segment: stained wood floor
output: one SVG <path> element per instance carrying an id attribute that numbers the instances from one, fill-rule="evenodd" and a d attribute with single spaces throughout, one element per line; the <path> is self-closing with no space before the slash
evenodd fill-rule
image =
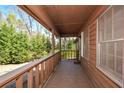
<path id="1" fill-rule="evenodd" d="M 88 88 L 92 87 L 92 85 L 86 74 L 82 68 L 80 64 L 75 64 L 71 61 L 63 61 L 65 62 L 61 62 L 57 67 L 55 71 L 55 72 L 48 81 L 46 85 L 45 84 L 45 88 Z"/>

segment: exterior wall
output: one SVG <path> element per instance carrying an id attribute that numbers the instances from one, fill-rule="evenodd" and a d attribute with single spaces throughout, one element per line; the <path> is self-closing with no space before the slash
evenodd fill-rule
<path id="1" fill-rule="evenodd" d="M 83 67 L 83 68 L 87 73 L 87 74 L 94 86 L 95 87 L 120 87 L 116 84 L 110 79 L 99 70 L 96 68 L 96 33 L 97 27 L 96 29 L 97 24 L 96 20 L 100 14 L 101 14 L 106 10 L 108 6 L 101 6 L 103 7 L 99 7 L 95 13 L 94 15 L 93 13 L 93 15 L 87 24 L 83 27 L 82 32 L 84 28 L 85 29 L 88 28 L 88 59 L 84 57 L 81 57 L 81 63 Z"/>

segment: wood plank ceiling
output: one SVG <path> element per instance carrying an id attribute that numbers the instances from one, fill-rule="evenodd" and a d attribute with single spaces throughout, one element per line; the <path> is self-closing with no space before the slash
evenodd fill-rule
<path id="1" fill-rule="evenodd" d="M 86 23 L 88 19 L 92 14 L 98 6 L 92 5 L 42 5 L 42 6 L 46 12 L 57 29 L 58 32 L 63 36 L 77 35 L 80 31 L 83 25 L 84 24 Z"/>

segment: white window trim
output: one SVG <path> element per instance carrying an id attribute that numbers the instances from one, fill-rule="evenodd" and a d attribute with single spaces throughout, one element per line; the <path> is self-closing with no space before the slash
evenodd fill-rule
<path id="1" fill-rule="evenodd" d="M 81 32 L 81 57 L 84 57 L 83 51 L 84 52 L 83 50 L 84 42 L 84 32 Z"/>
<path id="2" fill-rule="evenodd" d="M 97 25 L 96 29 L 97 27 L 96 32 L 96 68 L 102 72 L 104 74 L 110 79 L 114 82 L 121 87 L 124 87 L 124 59 L 122 62 L 122 80 L 120 83 L 116 78 L 115 80 L 115 76 L 114 76 L 110 73 L 106 71 L 103 69 L 101 69 L 103 68 L 99 66 L 100 64 L 100 43 L 98 41 L 98 20 L 111 8 L 113 7 L 111 6 L 107 8 L 104 13 L 101 14 L 97 19 L 97 23 L 96 27 Z M 115 39 L 117 40 L 112 40 L 104 41 L 102 42 L 106 42 L 119 41 L 124 40 L 124 39 Z M 122 58 L 124 58 L 124 53 L 123 56 Z M 113 30 L 113 29 L 112 28 L 112 30 Z"/>

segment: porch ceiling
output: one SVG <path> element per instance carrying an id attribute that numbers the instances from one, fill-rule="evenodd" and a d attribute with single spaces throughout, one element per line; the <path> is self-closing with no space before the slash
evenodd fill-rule
<path id="1" fill-rule="evenodd" d="M 58 32 L 59 32 L 61 36 L 77 36 L 81 30 L 82 26 L 83 28 L 83 24 L 85 24 L 88 20 L 88 19 L 92 14 L 98 6 L 96 5 L 25 5 L 21 6 L 18 7 L 20 7 L 32 16 L 42 24 L 48 29 L 50 29 L 48 30 L 54 29 L 56 35 L 57 33 Z"/>
<path id="2" fill-rule="evenodd" d="M 61 35 L 75 35 L 79 33 L 84 23 L 86 23 L 86 22 L 91 15 L 98 6 L 92 5 L 44 5 L 43 7 L 46 12 L 50 18 L 57 29 Z"/>

